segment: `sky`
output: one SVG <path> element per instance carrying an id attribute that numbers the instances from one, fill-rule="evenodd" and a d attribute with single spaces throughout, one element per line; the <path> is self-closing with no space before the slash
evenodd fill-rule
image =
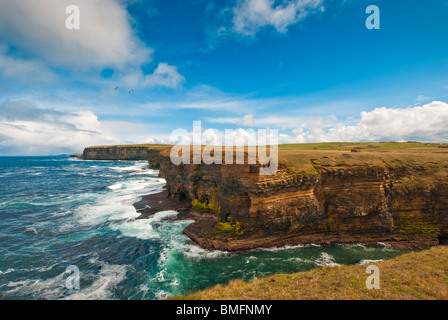
<path id="1" fill-rule="evenodd" d="M 231 129 L 242 136 L 250 129 L 279 129 L 279 143 L 374 141 L 399 141 L 448 142 L 448 0 L 409 1 L 399 0 L 231 0 L 227 1 L 183 0 L 0 0 L 0 155 L 43 155 L 82 152 L 86 146 L 137 143 L 174 143 L 171 133 L 176 129 L 193 130 L 193 121 L 201 121 L 205 136 L 211 139 L 213 132 Z M 80 29 L 68 29 L 66 23 L 71 14 L 65 11 L 70 4 L 79 7 Z M 370 4 L 379 8 L 379 29 L 367 29 L 366 22 L 371 13 L 365 13 Z"/>

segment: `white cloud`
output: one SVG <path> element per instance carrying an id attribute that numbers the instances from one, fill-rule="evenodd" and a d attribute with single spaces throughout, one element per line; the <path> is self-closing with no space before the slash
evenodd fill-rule
<path id="1" fill-rule="evenodd" d="M 66 112 L 48 109 L 37 108 L 33 102 L 23 101 L 5 101 L 0 103 L 0 153 L 12 155 L 42 155 L 75 152 L 81 152 L 86 146 L 104 144 L 113 144 L 135 142 L 144 142 L 144 134 L 147 125 L 125 122 L 100 122 L 95 114 L 89 110 L 74 112 Z"/>
<path id="2" fill-rule="evenodd" d="M 0 0 L 0 75 L 7 79 L 19 79 L 26 83 L 34 80 L 39 73 L 39 79 L 53 81 L 59 77 L 52 71 L 61 69 L 70 71 L 71 78 L 76 79 L 80 75 L 87 75 L 90 82 L 96 79 L 92 74 L 99 74 L 101 70 L 109 68 L 115 71 L 113 78 L 114 83 L 121 83 L 130 84 L 135 87 L 163 87 L 176 88 L 186 80 L 178 71 L 176 67 L 165 63 L 159 63 L 152 74 L 145 75 L 140 68 L 152 61 L 153 49 L 149 47 L 138 38 L 132 27 L 132 19 L 127 11 L 126 2 L 119 0 L 78 0 L 74 3 L 70 0 Z M 80 30 L 68 30 L 65 23 L 68 16 L 65 11 L 66 7 L 75 3 L 80 9 Z M 7 52 L 12 48 L 19 49 L 12 52 Z M 17 51 L 22 56 L 27 58 L 18 58 Z"/>
<path id="3" fill-rule="evenodd" d="M 236 122 L 237 125 L 245 126 L 246 127 L 250 127 L 254 126 L 254 115 L 252 114 L 247 114 L 241 119 Z"/>
<path id="4" fill-rule="evenodd" d="M 274 27 L 278 33 L 286 33 L 289 26 L 298 23 L 308 16 L 312 12 L 324 10 L 323 4 L 323 0 L 292 0 L 284 1 L 280 4 L 276 5 L 274 0 L 240 0 L 235 8 L 233 8 L 233 31 L 248 36 L 254 36 L 262 27 L 269 26 Z"/>
<path id="5" fill-rule="evenodd" d="M 22 81 L 26 81 L 32 84 L 39 83 L 51 82 L 57 79 L 57 76 L 41 62 L 35 59 L 25 60 L 6 56 L 5 51 L 0 48 L 0 76 L 8 79 L 12 79 Z M 39 77 L 33 77 L 30 75 L 37 75 L 38 73 Z"/>
<path id="6" fill-rule="evenodd" d="M 50 66 L 88 69 L 92 68 L 111 67 L 122 68 L 130 64 L 139 65 L 150 61 L 152 49 L 147 47 L 137 38 L 132 29 L 129 15 L 123 2 L 118 0 L 77 0 L 76 4 L 80 9 L 80 16 L 81 26 L 80 30 L 68 30 L 64 24 L 68 16 L 65 12 L 66 6 L 74 4 L 72 0 L 0 0 L 0 41 L 24 50 L 29 54 L 41 59 Z"/>
<path id="7" fill-rule="evenodd" d="M 326 118 L 289 116 L 271 116 L 265 117 L 259 116 L 253 124 L 258 128 L 265 128 L 280 129 L 279 142 L 281 143 L 339 142 L 378 141 L 386 140 L 403 141 L 412 140 L 426 142 L 439 142 L 448 141 L 448 104 L 440 101 L 435 101 L 425 105 L 406 108 L 377 108 L 371 111 L 360 113 L 360 119 L 356 121 L 350 118 L 345 121 L 340 121 L 332 115 Z M 239 118 L 209 118 L 207 121 L 222 124 L 239 122 Z M 291 130 L 291 134 L 287 134 L 284 130 Z"/>
<path id="8" fill-rule="evenodd" d="M 316 122 L 308 124 L 308 127 L 299 127 L 293 131 L 294 138 L 295 142 L 335 142 L 339 141 L 343 142 L 392 140 L 399 141 L 415 140 L 425 142 L 439 142 L 448 140 L 448 104 L 440 101 L 435 101 L 422 106 L 407 108 L 377 108 L 372 111 L 361 113 L 361 118 L 357 124 L 353 125 L 346 125 L 342 123 L 334 123 L 330 126 L 323 126 Z"/>
<path id="9" fill-rule="evenodd" d="M 124 74 L 122 79 L 125 84 L 130 87 L 138 88 L 166 87 L 169 88 L 175 88 L 181 86 L 185 82 L 185 78 L 178 72 L 177 67 L 170 65 L 166 63 L 159 63 L 157 67 L 152 74 L 144 75 L 141 70 L 135 70 Z"/>
<path id="10" fill-rule="evenodd" d="M 226 130 L 219 130 L 211 128 L 201 128 L 200 132 L 194 130 L 190 132 L 186 130 L 174 131 L 169 136 L 163 135 L 156 136 L 148 139 L 147 143 L 164 144 L 182 144 L 205 145 L 215 146 L 222 145 L 226 145 L 228 138 L 232 139 L 230 143 L 236 146 L 253 145 L 257 145 L 257 142 L 262 143 L 266 143 L 266 130 L 244 129 L 242 128 Z M 270 137 L 274 137 L 274 132 L 270 131 Z"/>
<path id="11" fill-rule="evenodd" d="M 253 127 L 254 125 L 254 115 L 251 113 L 249 113 L 240 118 L 235 117 L 211 118 L 206 118 L 206 121 L 211 123 L 226 124 L 234 124 L 245 127 Z"/>
<path id="12" fill-rule="evenodd" d="M 178 72 L 177 67 L 169 65 L 166 63 L 159 63 L 157 67 L 152 74 L 145 76 L 143 83 L 143 86 L 147 87 L 160 86 L 174 88 L 180 85 L 185 82 L 185 78 Z"/>
<path id="13" fill-rule="evenodd" d="M 426 102 L 424 101 L 428 101 L 431 99 L 428 97 L 423 95 L 419 95 L 416 100 L 419 103 Z"/>

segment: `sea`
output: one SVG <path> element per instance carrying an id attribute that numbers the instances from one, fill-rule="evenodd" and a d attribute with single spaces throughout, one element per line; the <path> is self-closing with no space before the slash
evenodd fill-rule
<path id="1" fill-rule="evenodd" d="M 395 257 L 406 252 L 380 244 L 376 247 L 368 247 L 362 244 L 327 246 L 314 245 L 260 249 L 239 253 L 203 250 L 182 233 L 183 229 L 194 221 L 176 221 L 177 211 L 162 211 L 147 219 L 134 219 L 140 215 L 132 205 L 145 195 L 161 192 L 165 185 L 165 180 L 158 177 L 158 171 L 150 169 L 146 161 L 85 161 L 62 155 L 41 157 L 0 157 L 0 300 L 27 299 L 88 299 L 153 300 L 182 295 L 226 283 L 234 279 L 250 280 L 278 273 L 292 273 L 309 270 L 322 266 L 337 267 L 342 264 L 370 264 Z"/>

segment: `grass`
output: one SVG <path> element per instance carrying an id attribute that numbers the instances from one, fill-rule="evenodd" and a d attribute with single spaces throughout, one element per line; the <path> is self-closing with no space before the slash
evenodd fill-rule
<path id="1" fill-rule="evenodd" d="M 156 147 L 156 148 L 160 147 L 165 148 L 165 147 L 169 147 L 171 145 L 159 144 L 130 144 L 128 145 L 112 145 L 94 146 L 90 146 L 87 148 L 107 148 L 116 147 L 120 148 L 137 147 Z"/>
<path id="2" fill-rule="evenodd" d="M 354 148 L 369 149 L 377 150 L 380 149 L 384 150 L 397 149 L 424 148 L 436 148 L 440 146 L 448 146 L 448 145 L 439 143 L 402 142 L 332 142 L 330 143 L 314 143 L 292 144 L 282 144 L 278 145 L 278 150 L 332 150 L 349 151 Z M 130 144 L 128 145 L 114 145 L 94 146 L 88 147 L 91 148 L 123 147 L 168 147 L 172 145 L 160 144 Z"/>
<path id="3" fill-rule="evenodd" d="M 371 149 L 376 150 L 380 149 L 382 150 L 399 149 L 422 148 L 436 148 L 441 144 L 435 143 L 405 142 L 333 142 L 331 143 L 316 143 L 294 144 L 285 144 L 279 145 L 279 150 L 334 150 L 349 151 L 354 148 Z"/>
<path id="4" fill-rule="evenodd" d="M 233 223 L 227 222 L 218 222 L 214 230 L 215 233 L 217 234 L 235 236 L 240 236 L 244 234 L 245 230 L 241 227 L 240 222 L 236 221 L 238 222 Z"/>
<path id="5" fill-rule="evenodd" d="M 366 289 L 366 279 L 370 274 L 365 273 L 367 265 L 362 266 L 358 265 L 334 267 L 322 267 L 309 271 L 292 274 L 279 274 L 247 282 L 235 279 L 225 286 L 218 285 L 213 288 L 183 296 L 173 298 L 176 299 L 201 300 L 216 300 L 240 299 L 257 300 L 265 299 L 278 300 L 315 299 L 372 300 L 403 300 L 426 299 L 448 299 L 448 246 L 438 246 L 424 251 L 408 253 L 392 259 L 373 263 L 380 269 L 380 289 Z"/>
<path id="6" fill-rule="evenodd" d="M 214 201 L 210 200 L 205 202 L 202 202 L 195 198 L 193 198 L 192 201 L 192 206 L 200 211 L 207 210 L 209 210 L 215 213 L 219 214 L 220 212 L 220 208 L 218 203 Z"/>
<path id="7" fill-rule="evenodd" d="M 338 170 L 344 167 L 353 166 L 402 167 L 410 165 L 432 162 L 446 163 L 446 149 L 438 148 L 445 145 L 438 143 L 400 142 L 334 142 L 332 143 L 282 144 L 278 146 L 278 155 L 280 167 L 287 169 L 289 173 L 295 176 L 311 176 L 319 174 L 317 169 L 323 167 L 334 170 Z M 244 147 L 245 163 L 247 163 L 247 153 L 250 148 L 256 152 L 256 147 Z M 170 150 L 166 149 L 163 154 L 165 156 L 170 156 Z M 225 151 L 223 147 L 223 159 L 222 163 L 226 163 L 224 158 Z M 352 149 L 359 152 L 351 153 Z"/>

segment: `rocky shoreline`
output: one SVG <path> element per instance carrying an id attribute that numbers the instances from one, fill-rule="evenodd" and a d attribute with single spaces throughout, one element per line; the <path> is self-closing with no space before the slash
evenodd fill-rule
<path id="1" fill-rule="evenodd" d="M 245 251 L 259 248 L 263 248 L 304 245 L 321 245 L 326 246 L 342 244 L 362 244 L 368 246 L 387 246 L 398 249 L 425 249 L 440 244 L 437 238 L 420 235 L 408 235 L 400 233 L 392 233 L 388 235 L 370 236 L 363 234 L 344 234 L 344 235 L 321 233 L 296 235 L 284 234 L 279 233 L 264 237 L 259 237 L 255 236 L 242 238 L 210 234 L 209 230 L 213 229 L 218 222 L 217 216 L 210 212 L 205 213 L 196 211 L 188 200 L 177 201 L 170 198 L 166 190 L 160 193 L 143 196 L 141 200 L 133 204 L 140 216 L 135 219 L 147 219 L 156 213 L 162 211 L 174 210 L 179 213 L 174 220 L 194 220 L 194 222 L 185 228 L 183 233 L 202 248 L 210 250 L 231 251 Z"/>
<path id="2" fill-rule="evenodd" d="M 327 245 L 343 243 L 363 243 L 369 245 L 384 244 L 395 248 L 412 249 L 423 249 L 448 241 L 448 157 L 441 149 L 376 151 L 356 153 L 333 151 L 313 151 L 279 150 L 279 170 L 273 176 L 262 176 L 258 174 L 259 164 L 226 165 L 222 164 L 173 164 L 170 160 L 170 148 L 147 148 L 147 158 L 151 168 L 160 168 L 160 176 L 167 180 L 166 191 L 145 197 L 135 205 L 142 218 L 147 218 L 158 211 L 175 210 L 179 212 L 178 219 L 195 220 L 183 232 L 201 247 L 212 250 L 241 251 L 264 247 L 275 247 L 288 245 L 313 244 Z"/>

